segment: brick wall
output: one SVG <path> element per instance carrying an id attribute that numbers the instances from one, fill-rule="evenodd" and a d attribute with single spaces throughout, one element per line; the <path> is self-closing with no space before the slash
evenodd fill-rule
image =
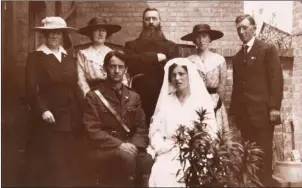
<path id="1" fill-rule="evenodd" d="M 87 23 L 89 19 L 95 16 L 103 16 L 110 19 L 114 22 L 119 24 L 123 27 L 121 31 L 113 36 L 109 41 L 114 43 L 123 45 L 126 41 L 134 39 L 138 36 L 142 28 L 142 13 L 146 7 L 153 7 L 159 10 L 162 20 L 162 24 L 163 30 L 167 38 L 177 43 L 187 43 L 180 40 L 182 36 L 192 31 L 193 25 L 200 23 L 209 23 L 213 29 L 217 29 L 223 31 L 225 35 L 223 38 L 217 41 L 213 42 L 213 47 L 233 48 L 235 46 L 240 44 L 239 38 L 237 36 L 235 28 L 234 20 L 236 16 L 243 13 L 243 1 L 229 1 L 225 2 L 219 1 L 152 1 L 140 2 L 136 1 L 132 2 L 128 2 L 77 2 L 77 8 L 75 17 L 76 23 L 72 26 L 79 27 L 83 27 Z M 90 40 L 84 37 L 74 35 L 75 43 L 79 44 Z"/>
<path id="2" fill-rule="evenodd" d="M 295 135 L 296 147 L 300 149 L 302 155 L 302 2 L 300 1 L 294 1 L 293 4 L 293 42 L 294 54 L 295 58 L 294 59 L 293 74 L 292 78 L 293 88 L 293 119 L 295 127 Z"/>

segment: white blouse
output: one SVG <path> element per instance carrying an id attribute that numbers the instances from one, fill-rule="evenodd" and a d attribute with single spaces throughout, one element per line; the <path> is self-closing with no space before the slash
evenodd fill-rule
<path id="1" fill-rule="evenodd" d="M 80 50 L 77 55 L 77 60 L 78 80 L 78 84 L 82 91 L 84 96 L 90 91 L 90 88 L 88 84 L 89 81 L 100 80 L 105 80 L 107 76 L 107 75 L 103 68 L 104 60 L 105 57 L 108 52 L 112 51 L 112 49 L 106 46 L 104 46 L 100 49 L 96 50 L 91 46 L 83 50 Z"/>

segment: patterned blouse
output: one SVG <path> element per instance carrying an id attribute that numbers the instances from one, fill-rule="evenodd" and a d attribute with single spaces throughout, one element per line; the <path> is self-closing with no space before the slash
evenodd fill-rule
<path id="1" fill-rule="evenodd" d="M 104 71 L 103 66 L 105 56 L 108 52 L 112 51 L 112 49 L 106 46 L 104 46 L 100 49 L 96 50 L 91 46 L 83 50 L 80 50 L 77 55 L 77 62 L 78 80 L 78 84 L 83 93 L 84 97 L 90 90 L 90 87 L 88 83 L 88 82 L 100 80 L 105 80 L 107 76 L 106 72 Z"/>
<path id="2" fill-rule="evenodd" d="M 205 82 L 207 88 L 217 88 L 217 92 L 219 96 L 223 101 L 225 97 L 225 91 L 227 76 L 227 69 L 226 62 L 224 57 L 218 54 L 208 51 L 207 53 L 202 56 L 198 55 L 192 55 L 188 57 L 189 59 L 195 63 L 201 75 Z M 219 99 L 215 97 L 215 101 Z"/>
<path id="3" fill-rule="evenodd" d="M 224 129 L 225 130 L 229 130 L 228 120 L 226 111 L 225 107 L 223 103 L 225 100 L 226 85 L 227 75 L 227 67 L 226 62 L 224 57 L 218 54 L 209 51 L 200 55 L 199 54 L 189 56 L 188 58 L 195 63 L 199 71 L 201 76 L 204 80 L 206 87 L 209 88 L 217 89 L 217 93 L 212 93 L 211 96 L 214 103 L 214 110 L 217 106 L 218 109 L 216 113 L 216 119 L 218 126 L 219 127 Z M 219 102 L 219 98 L 222 102 L 221 107 L 218 106 Z"/>

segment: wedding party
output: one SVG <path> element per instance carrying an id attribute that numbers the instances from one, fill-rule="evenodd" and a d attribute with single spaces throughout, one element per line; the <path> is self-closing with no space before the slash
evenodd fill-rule
<path id="1" fill-rule="evenodd" d="M 274 6 L 273 2 L 252 3 L 247 1 L 90 1 L 2 1 L 2 129 L 2 176 L 1 186 L 7 187 L 197 187 L 302 187 L 302 81 L 302 13 L 302 1 L 287 2 L 281 1 L 268 13 L 268 6 Z M 285 24 L 281 15 L 286 9 L 289 13 Z"/>

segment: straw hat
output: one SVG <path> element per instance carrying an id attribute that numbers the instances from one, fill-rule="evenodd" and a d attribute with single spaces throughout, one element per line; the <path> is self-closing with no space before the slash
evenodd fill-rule
<path id="1" fill-rule="evenodd" d="M 198 24 L 193 27 L 193 29 L 192 33 L 190 33 L 182 37 L 181 36 L 181 40 L 188 41 L 194 41 L 198 33 L 208 33 L 212 41 L 215 40 L 219 39 L 219 38 L 223 37 L 224 34 L 220 31 L 216 30 L 212 30 L 208 24 Z"/>
<path id="2" fill-rule="evenodd" d="M 71 27 L 67 27 L 65 20 L 60 17 L 47 17 L 42 20 L 42 22 L 43 26 L 39 27 L 37 27 L 31 28 L 35 31 L 55 30 L 59 29 L 67 32 L 71 32 L 76 31 L 76 29 Z"/>
<path id="3" fill-rule="evenodd" d="M 100 17 L 94 17 L 96 18 L 92 18 L 88 23 L 86 27 L 81 28 L 76 32 L 83 35 L 90 36 L 92 31 L 98 28 L 105 28 L 107 32 L 107 35 L 110 35 L 117 32 L 121 30 L 122 27 L 120 25 L 110 24 L 109 24 L 107 19 Z"/>

